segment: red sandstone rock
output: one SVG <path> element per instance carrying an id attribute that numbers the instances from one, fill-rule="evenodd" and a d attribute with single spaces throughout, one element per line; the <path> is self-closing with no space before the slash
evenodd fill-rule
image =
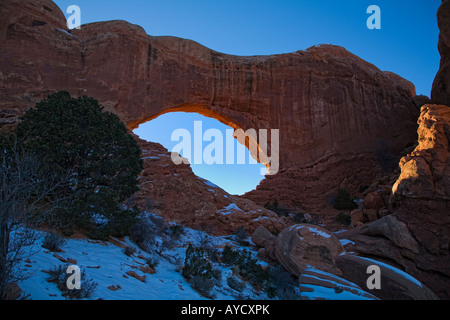
<path id="1" fill-rule="evenodd" d="M 252 242 L 258 247 L 260 247 L 264 251 L 259 251 L 260 255 L 267 257 L 273 260 L 277 260 L 276 255 L 276 239 L 277 237 L 263 226 L 260 226 L 252 233 L 251 238 Z"/>
<path id="2" fill-rule="evenodd" d="M 360 209 L 356 209 L 351 212 L 351 225 L 354 227 L 362 225 L 364 222 L 364 217 L 362 212 Z"/>
<path id="3" fill-rule="evenodd" d="M 146 276 L 144 275 L 140 276 L 134 271 L 130 271 L 126 272 L 126 274 L 142 282 L 145 282 L 146 278 Z"/>
<path id="4" fill-rule="evenodd" d="M 276 237 L 276 246 L 275 251 L 277 260 L 290 272 L 298 277 L 308 266 L 312 266 L 318 269 L 338 275 L 342 274 L 335 264 L 335 260 L 344 250 L 341 244 L 334 234 L 316 225 L 298 224 L 285 229 Z"/>
<path id="5" fill-rule="evenodd" d="M 426 105 L 422 107 L 422 113 L 419 119 L 419 144 L 413 152 L 401 159 L 400 166 L 402 171 L 400 176 L 394 186 L 392 191 L 395 198 L 399 199 L 406 198 L 436 198 L 447 201 L 450 200 L 450 160 L 449 134 L 450 130 L 450 107 L 433 105 Z"/>
<path id="6" fill-rule="evenodd" d="M 415 150 L 400 161 L 401 173 L 392 190 L 391 205 L 394 214 L 384 217 L 370 224 L 339 234 L 338 237 L 354 241 L 353 251 L 393 263 L 422 282 L 441 298 L 449 299 L 450 277 L 450 256 L 449 252 L 450 234 L 450 160 L 450 107 L 437 105 L 424 105 L 418 123 L 419 142 Z"/>
<path id="7" fill-rule="evenodd" d="M 382 208 L 386 206 L 384 202 L 383 198 L 380 192 L 376 191 L 368 194 L 367 195 L 364 199 L 363 204 L 364 209 L 372 209 L 377 211 Z"/>
<path id="8" fill-rule="evenodd" d="M 122 288 L 121 287 L 120 285 L 110 285 L 112 286 L 108 286 L 108 289 L 112 291 L 116 291 Z"/>
<path id="9" fill-rule="evenodd" d="M 63 89 L 74 95 L 88 95 L 98 99 L 107 110 L 114 112 L 132 129 L 144 122 L 170 111 L 190 111 L 213 117 L 234 128 L 280 129 L 280 173 L 265 180 L 248 198 L 261 205 L 278 198 L 279 203 L 298 209 L 321 210 L 338 187 L 353 189 L 368 183 L 380 173 L 375 155 L 382 147 L 397 155 L 416 138 L 416 121 L 418 113 L 414 100 L 414 85 L 391 72 L 384 72 L 341 47 L 329 45 L 321 45 L 288 54 L 244 57 L 221 54 L 192 41 L 171 37 L 155 37 L 147 35 L 141 27 L 122 21 L 99 22 L 81 26 L 80 30 L 67 30 L 62 12 L 49 0 L 2 0 L 0 30 L 0 84 L 3 89 L 0 93 L 0 125 L 10 128 L 24 112 L 52 92 Z"/>
<path id="10" fill-rule="evenodd" d="M 247 232 L 251 233 L 259 227 L 263 226 L 272 232 L 279 233 L 285 226 L 285 222 L 273 212 L 255 204 L 253 201 L 230 194 L 206 180 L 196 176 L 192 171 L 190 165 L 185 164 L 175 165 L 171 159 L 171 154 L 161 144 L 147 142 L 136 137 L 143 151 L 142 156 L 144 163 L 144 169 L 140 177 L 140 190 L 136 195 L 135 202 L 141 210 L 145 210 L 155 212 L 167 219 L 188 226 L 220 235 L 229 234 L 234 234 L 238 227 L 244 227 Z"/>
<path id="11" fill-rule="evenodd" d="M 270 232 L 265 228 L 263 226 L 259 226 L 252 234 L 251 237 L 252 241 L 255 245 L 259 247 L 264 248 L 269 244 L 267 243 L 275 243 L 276 236 Z"/>
<path id="12" fill-rule="evenodd" d="M 440 30 L 438 47 L 441 57 L 440 66 L 433 83 L 431 95 L 431 102 L 435 104 L 440 104 L 450 106 L 450 1 L 444 0 L 438 10 L 437 16 L 438 26 Z"/>

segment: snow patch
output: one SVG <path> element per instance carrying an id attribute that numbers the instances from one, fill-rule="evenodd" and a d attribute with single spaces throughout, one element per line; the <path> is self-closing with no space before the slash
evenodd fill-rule
<path id="1" fill-rule="evenodd" d="M 82 42 L 82 40 L 81 40 L 77 37 L 73 35 L 67 31 L 62 29 L 56 28 L 57 30 L 62 32 L 66 34 L 80 42 Z"/>
<path id="2" fill-rule="evenodd" d="M 310 226 L 300 225 L 293 225 L 292 227 L 291 225 L 290 231 L 292 231 L 295 227 L 295 230 L 298 230 L 304 228 L 310 229 L 308 230 L 315 235 L 317 235 L 326 238 L 330 238 L 331 236 L 331 235 L 327 233 L 316 228 Z"/>
<path id="3" fill-rule="evenodd" d="M 219 187 L 215 184 L 207 180 L 202 181 L 207 185 L 213 188 L 221 188 Z"/>
<path id="4" fill-rule="evenodd" d="M 145 159 L 160 160 L 160 158 L 156 156 L 147 156 L 140 159 L 146 160 Z"/>
<path id="5" fill-rule="evenodd" d="M 347 239 L 341 239 L 339 240 L 343 247 L 344 246 L 348 244 L 352 244 L 353 245 L 356 243 L 352 241 Z"/>
<path id="6" fill-rule="evenodd" d="M 231 211 L 236 211 L 241 212 L 245 214 L 246 214 L 246 212 L 240 208 L 234 203 L 231 203 L 223 209 L 217 211 L 223 215 L 227 215 L 231 213 L 233 212 Z"/>

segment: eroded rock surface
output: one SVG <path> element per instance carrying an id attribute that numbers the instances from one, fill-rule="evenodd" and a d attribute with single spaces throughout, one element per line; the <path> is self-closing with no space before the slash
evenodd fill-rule
<path id="1" fill-rule="evenodd" d="M 437 17 L 438 26 L 440 30 L 438 46 L 439 52 L 441 56 L 440 66 L 433 83 L 431 97 L 432 103 L 450 106 L 450 1 L 446 0 L 443 0 L 441 5 L 438 10 Z"/>
<path id="2" fill-rule="evenodd" d="M 234 234 L 240 226 L 250 233 L 254 232 L 260 225 L 273 232 L 278 234 L 285 226 L 285 222 L 273 212 L 256 204 L 251 200 L 229 194 L 221 188 L 209 181 L 196 176 L 193 172 L 189 164 L 175 165 L 172 161 L 170 152 L 158 143 L 147 142 L 136 137 L 143 151 L 142 156 L 144 163 L 144 169 L 140 177 L 140 190 L 136 195 L 134 201 L 140 209 L 157 213 L 169 220 L 201 230 L 204 230 L 217 235 Z"/>
<path id="3" fill-rule="evenodd" d="M 294 275 L 300 276 L 307 267 L 312 266 L 324 271 L 339 275 L 341 274 L 340 270 L 335 265 L 336 258 L 345 251 L 341 244 L 334 234 L 318 226 L 305 224 L 298 224 L 284 229 L 276 238 L 276 243 L 275 252 L 277 260 L 290 272 Z"/>
<path id="4" fill-rule="evenodd" d="M 131 129 L 166 112 L 175 111 L 197 112 L 217 119 L 234 128 L 279 129 L 280 138 L 279 173 L 266 180 L 246 197 L 261 205 L 275 199 L 287 206 L 299 209 L 321 210 L 338 187 L 353 189 L 368 183 L 381 172 L 380 165 L 377 161 L 377 153 L 384 152 L 399 156 L 404 148 L 416 141 L 416 122 L 418 111 L 414 101 L 415 89 L 411 83 L 390 72 L 384 72 L 341 47 L 330 45 L 318 45 L 305 50 L 286 54 L 242 57 L 223 54 L 209 49 L 193 41 L 172 37 L 156 37 L 147 35 L 141 27 L 122 21 L 101 22 L 83 25 L 80 30 L 68 30 L 62 12 L 49 0 L 6 0 L 1 2 L 0 39 L 0 126 L 11 129 L 25 111 L 50 93 L 63 89 L 74 95 L 88 95 L 97 99 L 108 110 L 116 113 Z"/>
<path id="5" fill-rule="evenodd" d="M 424 105 L 419 120 L 419 133 L 418 145 L 412 153 L 402 158 L 400 162 L 401 174 L 392 189 L 391 204 L 393 213 L 367 225 L 339 234 L 338 237 L 352 240 L 356 244 L 350 249 L 361 254 L 379 258 L 400 268 L 419 279 L 441 298 L 448 299 L 450 292 L 450 256 L 449 252 L 450 232 L 450 107 L 438 105 Z"/>

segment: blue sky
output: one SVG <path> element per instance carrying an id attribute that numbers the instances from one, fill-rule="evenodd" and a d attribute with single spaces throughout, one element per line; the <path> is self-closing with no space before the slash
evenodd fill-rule
<path id="1" fill-rule="evenodd" d="M 171 35 L 193 40 L 219 52 L 238 55 L 263 55 L 292 52 L 305 49 L 313 45 L 325 43 L 339 45 L 362 58 L 372 63 L 382 70 L 394 72 L 414 83 L 417 93 L 430 96 L 432 82 L 439 66 L 440 57 L 437 48 L 439 30 L 437 26 L 436 13 L 441 0 L 345 0 L 341 1 L 331 0 L 314 1 L 310 0 L 229 0 L 225 1 L 187 0 L 131 0 L 127 1 L 117 0 L 59 0 L 54 2 L 65 12 L 68 6 L 77 5 L 81 8 L 81 23 L 120 19 L 142 26 L 149 35 Z M 212 166 L 204 165 L 192 167 L 195 173 L 217 184 L 231 193 L 240 194 L 254 188 L 263 177 L 259 176 L 260 165 L 228 165 Z M 181 113 L 165 114 L 141 127 L 138 133 L 144 138 L 162 143 L 165 147 L 171 149 L 177 142 L 170 142 L 171 129 L 181 128 L 192 129 L 194 120 L 203 120 L 204 127 L 214 127 L 225 131 L 226 127 L 213 120 L 191 114 L 186 118 Z M 369 16 L 366 11 L 370 5 L 378 5 L 381 10 L 381 30 L 369 30 L 365 24 Z"/>

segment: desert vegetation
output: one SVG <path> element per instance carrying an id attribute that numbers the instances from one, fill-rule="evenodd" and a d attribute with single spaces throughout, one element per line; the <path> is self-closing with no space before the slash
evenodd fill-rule
<path id="1" fill-rule="evenodd" d="M 121 236 L 127 235 L 136 221 L 137 209 L 124 206 L 124 202 L 138 190 L 137 178 L 142 168 L 141 151 L 136 142 L 116 115 L 104 111 L 95 99 L 84 96 L 76 99 L 71 97 L 69 93 L 62 91 L 50 95 L 25 113 L 15 132 L 0 135 L 0 299 L 5 298 L 7 283 L 22 280 L 26 276 L 15 267 L 19 261 L 26 258 L 25 249 L 33 245 L 38 236 L 36 230 L 44 228 L 52 230 L 45 236 L 43 246 L 51 251 L 58 251 L 63 242 L 58 232 L 68 235 L 78 230 L 95 239 L 107 239 L 110 235 Z"/>

